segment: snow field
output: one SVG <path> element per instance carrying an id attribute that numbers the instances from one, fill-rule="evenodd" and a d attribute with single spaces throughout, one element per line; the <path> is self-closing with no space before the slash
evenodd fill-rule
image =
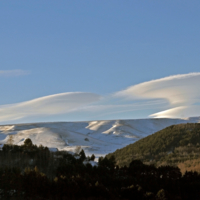
<path id="1" fill-rule="evenodd" d="M 182 119 L 166 119 L 162 118 L 150 119 L 121 120 L 105 120 L 99 121 L 77 122 L 62 122 L 40 123 L 21 124 L 9 125 L 0 125 L 0 146 L 6 143 L 8 139 L 9 135 L 13 135 L 14 143 L 15 144 L 19 145 L 23 144 L 26 138 L 30 138 L 34 144 L 46 146 L 52 149 L 64 150 L 74 152 L 77 146 L 81 146 L 84 150 L 87 156 L 91 156 L 93 154 L 97 157 L 101 156 L 105 156 L 107 154 L 134 142 L 153 133 L 158 131 L 171 125 L 185 123 L 200 123 L 200 117 L 192 117 L 194 118 Z"/>

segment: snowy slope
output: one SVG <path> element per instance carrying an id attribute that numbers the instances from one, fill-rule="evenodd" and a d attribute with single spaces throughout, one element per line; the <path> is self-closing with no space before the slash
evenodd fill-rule
<path id="1" fill-rule="evenodd" d="M 182 119 L 163 119 L 165 118 L 157 119 L 146 119 L 124 120 L 109 120 L 99 121 L 77 122 L 66 122 L 44 123 L 21 124 L 11 125 L 0 125 L 0 144 L 6 143 L 8 136 L 12 134 L 14 137 L 14 143 L 19 145 L 23 144 L 24 140 L 30 137 L 34 144 L 40 145 L 41 144 L 50 148 L 57 148 L 60 150 L 74 151 L 77 146 L 81 146 L 85 151 L 87 155 L 95 154 L 97 157 L 114 151 L 138 140 L 149 135 L 166 127 L 174 124 L 187 123 L 200 123 L 200 117 L 192 117 L 194 118 Z"/>

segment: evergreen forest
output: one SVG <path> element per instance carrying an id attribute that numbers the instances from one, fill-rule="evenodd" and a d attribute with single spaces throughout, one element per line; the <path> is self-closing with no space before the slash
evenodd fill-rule
<path id="1" fill-rule="evenodd" d="M 200 138 L 200 124 L 183 124 L 169 127 L 137 142 L 104 157 L 99 158 L 98 165 L 93 165 L 96 156 L 86 157 L 84 150 L 78 147 L 75 154 L 64 151 L 50 152 L 48 148 L 41 145 L 39 146 L 34 145 L 30 139 L 26 139 L 23 145 L 20 146 L 12 144 L 12 138 L 5 144 L 0 152 L 0 199 L 40 200 L 63 200 L 67 199 L 98 200 L 106 199 L 127 200 L 131 199 L 146 200 L 179 200 L 200 199 L 200 175 L 197 171 L 191 170 L 181 171 L 177 164 L 189 162 L 193 163 L 198 160 L 200 151 L 198 142 Z"/>
<path id="2" fill-rule="evenodd" d="M 128 167 L 132 160 L 138 159 L 139 160 L 146 164 L 153 164 L 157 167 L 163 165 L 178 166 L 182 166 L 183 172 L 187 170 L 187 168 L 192 161 L 194 166 L 198 164 L 199 168 L 195 168 L 196 171 L 200 172 L 200 161 L 199 163 L 200 155 L 200 123 L 188 123 L 184 124 L 173 125 L 166 128 L 153 134 L 141 139 L 136 142 L 125 147 L 117 150 L 113 153 L 107 155 L 108 158 L 114 156 L 116 160 L 116 164 L 121 167 L 125 165 Z"/>

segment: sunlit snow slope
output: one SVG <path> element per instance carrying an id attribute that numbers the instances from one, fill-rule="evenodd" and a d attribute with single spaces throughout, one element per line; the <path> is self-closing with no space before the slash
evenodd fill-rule
<path id="1" fill-rule="evenodd" d="M 107 154 L 125 146 L 153 133 L 173 124 L 188 123 L 200 123 L 200 117 L 192 117 L 194 118 L 182 119 L 147 119 L 125 120 L 111 120 L 99 121 L 77 122 L 34 123 L 28 124 L 4 125 L 0 125 L 0 144 L 6 143 L 8 136 L 12 134 L 14 137 L 14 143 L 19 145 L 23 144 L 24 140 L 30 137 L 34 144 L 46 146 L 50 148 L 57 148 L 60 150 L 74 151 L 76 146 L 81 146 L 85 151 L 87 155 L 95 154 L 98 157 Z"/>

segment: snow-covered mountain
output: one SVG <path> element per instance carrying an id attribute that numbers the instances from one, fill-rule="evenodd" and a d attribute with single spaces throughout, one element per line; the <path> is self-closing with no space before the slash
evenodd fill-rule
<path id="1" fill-rule="evenodd" d="M 5 144 L 9 136 L 7 136 L 12 134 L 14 139 L 14 143 L 19 145 L 23 144 L 24 140 L 30 137 L 34 144 L 40 145 L 41 144 L 50 148 L 57 148 L 60 150 L 74 151 L 77 146 L 81 146 L 85 151 L 87 155 L 95 154 L 98 157 L 102 155 L 103 156 L 138 140 L 162 129 L 166 127 L 174 124 L 187 123 L 200 123 L 200 117 L 192 117 L 194 118 L 182 119 L 168 119 L 162 118 L 158 119 L 145 119 L 123 120 L 112 120 L 98 121 L 76 122 L 62 122 L 40 123 L 21 124 L 9 125 L 0 125 L 0 143 Z"/>

